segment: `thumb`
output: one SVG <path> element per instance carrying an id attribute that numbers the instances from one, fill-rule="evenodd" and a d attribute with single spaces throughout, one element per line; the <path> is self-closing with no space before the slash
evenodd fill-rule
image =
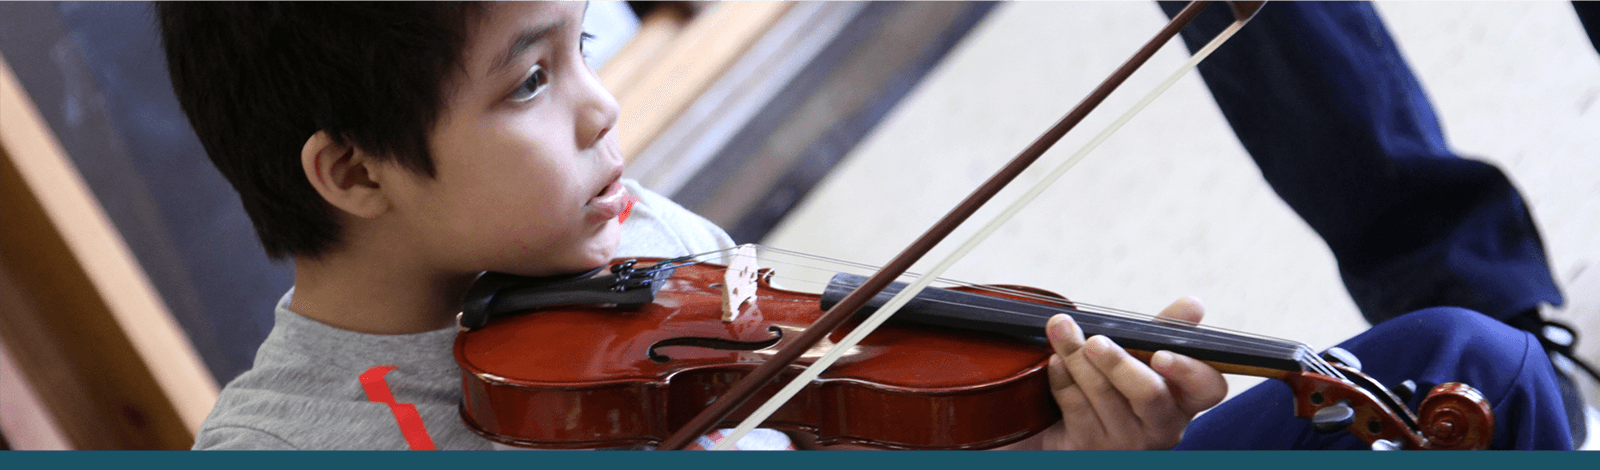
<path id="1" fill-rule="evenodd" d="M 1227 394 L 1227 383 L 1220 372 L 1201 361 L 1168 351 L 1158 351 L 1152 357 L 1150 363 L 1151 368 L 1166 379 L 1180 409 L 1191 416 L 1220 403 Z"/>

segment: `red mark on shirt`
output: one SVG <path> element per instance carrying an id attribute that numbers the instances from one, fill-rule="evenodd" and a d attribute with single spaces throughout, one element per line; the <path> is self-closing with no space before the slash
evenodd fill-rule
<path id="1" fill-rule="evenodd" d="M 623 209 L 618 216 L 618 220 L 619 224 L 624 223 L 629 216 L 634 205 L 637 201 L 636 197 L 629 195 L 626 200 L 625 205 Z"/>
<path id="2" fill-rule="evenodd" d="M 397 403 L 384 377 L 390 371 L 398 368 L 392 365 L 381 365 L 373 367 L 360 375 L 359 379 L 369 401 L 387 404 L 394 415 L 401 431 L 411 450 L 437 450 L 425 429 L 424 423 L 415 405 L 407 403 Z"/>

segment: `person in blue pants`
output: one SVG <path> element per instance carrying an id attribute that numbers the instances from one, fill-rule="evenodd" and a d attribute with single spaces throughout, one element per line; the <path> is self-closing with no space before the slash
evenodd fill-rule
<path id="1" fill-rule="evenodd" d="M 1459 322 L 1485 327 L 1458 315 L 1421 315 L 1433 324 L 1427 328 L 1390 328 L 1384 323 L 1420 310 L 1443 306 L 1473 311 L 1530 333 L 1531 343 L 1550 353 L 1570 355 L 1571 345 L 1550 340 L 1543 332 L 1548 327 L 1566 328 L 1540 318 L 1540 303 L 1560 304 L 1563 298 L 1552 276 L 1539 233 L 1519 192 L 1493 164 L 1457 157 L 1447 147 L 1430 102 L 1373 7 L 1365 2 L 1268 2 L 1247 27 L 1198 67 L 1218 106 L 1274 191 L 1324 239 L 1336 258 L 1343 281 L 1364 317 L 1386 338 L 1398 333 L 1427 334 L 1430 328 L 1457 328 Z M 1558 398 L 1527 401 L 1524 406 L 1563 408 L 1574 441 L 1584 440 L 1582 405 L 1569 379 L 1557 372 Z M 1185 43 L 1195 51 L 1233 20 L 1227 8 L 1210 8 L 1181 33 Z M 1363 335 L 1348 347 L 1359 356 L 1394 357 L 1405 352 L 1399 343 L 1384 343 Z M 1516 448 L 1544 447 L 1550 432 L 1534 437 L 1506 442 Z M 1575 6 L 1586 25 L 1594 24 L 1595 8 L 1580 3 Z M 1181 9 L 1184 2 L 1160 2 L 1169 17 Z M 1310 437 L 1282 435 L 1270 442 L 1278 444 Z M 1219 425 L 1200 419 L 1191 430 Z M 1526 373 L 1506 362 L 1505 374 Z M 1406 376 L 1418 370 L 1381 370 Z M 1440 364 L 1429 371 L 1455 370 Z M 1344 444 L 1336 439 L 1325 443 L 1336 448 Z"/>
<path id="2" fill-rule="evenodd" d="M 1339 345 L 1359 358 L 1367 358 L 1361 371 L 1391 389 L 1405 380 L 1413 380 L 1418 390 L 1408 401 L 1407 408 L 1415 411 L 1433 386 L 1449 382 L 1467 383 L 1481 392 L 1492 409 L 1494 421 L 1491 449 L 1547 450 L 1570 450 L 1573 445 L 1553 367 L 1536 337 L 1476 312 L 1456 307 L 1435 307 L 1393 318 Z M 1271 379 L 1224 402 L 1191 422 L 1176 450 L 1215 449 L 1365 449 L 1369 446 L 1348 432 L 1318 433 L 1308 420 L 1293 416 L 1295 402 L 1289 385 Z"/>

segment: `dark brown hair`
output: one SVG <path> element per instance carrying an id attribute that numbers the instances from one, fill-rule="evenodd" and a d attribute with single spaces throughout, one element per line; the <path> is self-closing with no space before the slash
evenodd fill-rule
<path id="1" fill-rule="evenodd" d="M 342 234 L 329 206 L 311 186 L 302 169 L 300 153 L 308 137 L 323 130 L 337 143 L 357 147 L 381 160 L 394 161 L 420 174 L 435 175 L 427 139 L 448 97 L 448 81 L 460 64 L 470 27 L 482 7 L 474 4 L 421 2 L 370 3 L 338 2 L 233 3 L 161 2 L 155 7 L 172 83 L 182 107 L 214 165 L 236 189 L 268 255 L 275 259 L 296 256 L 318 257 L 338 245 Z"/>

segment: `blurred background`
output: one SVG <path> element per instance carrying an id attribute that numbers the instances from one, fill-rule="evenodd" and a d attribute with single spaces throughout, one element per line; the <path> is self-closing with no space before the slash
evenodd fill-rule
<path id="1" fill-rule="evenodd" d="M 723 226 L 736 240 L 881 265 L 1076 103 L 1167 20 L 1154 3 L 802 3 L 592 2 L 586 28 L 597 36 L 592 61 L 624 110 L 619 130 L 631 177 Z M 0 2 L 0 130 L 0 424 L 6 448 L 186 449 L 220 386 L 244 370 L 270 327 L 272 306 L 292 282 L 292 266 L 267 261 L 232 190 L 205 158 L 172 94 L 147 3 Z M 1209 324 L 1306 342 L 1319 350 L 1366 329 L 1324 244 L 1266 185 L 1197 77 L 1191 73 L 948 275 L 959 280 L 1034 285 L 1091 303 L 1152 312 L 1187 294 L 1205 299 Z M 1518 186 L 1533 212 L 1568 304 L 1548 312 L 1585 332 L 1579 354 L 1600 360 L 1600 218 L 1600 60 L 1567 2 L 1379 2 L 1376 6 L 1432 99 L 1452 150 L 1498 165 Z M 1058 163 L 1189 56 L 1174 40 L 1040 163 Z M 1033 169 L 1018 181 L 1026 185 L 1044 173 Z M 1232 378 L 1235 393 L 1255 381 Z"/>

